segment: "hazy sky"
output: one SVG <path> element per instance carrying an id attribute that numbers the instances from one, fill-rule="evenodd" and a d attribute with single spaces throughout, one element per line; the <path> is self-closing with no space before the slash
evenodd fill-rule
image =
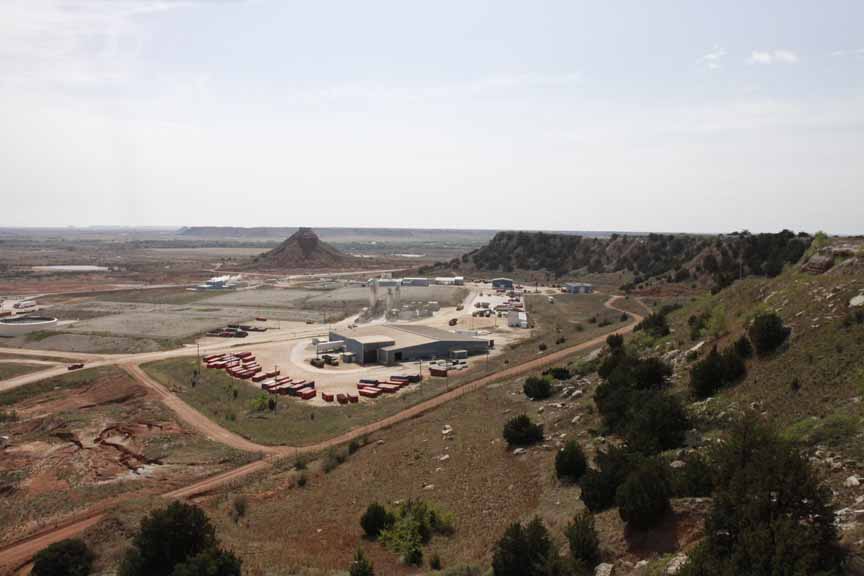
<path id="1" fill-rule="evenodd" d="M 382 226 L 683 231 L 775 230 L 782 228 L 864 233 L 864 2 L 821 0 L 446 1 L 132 0 L 0 0 L 0 225 L 241 225 Z"/>

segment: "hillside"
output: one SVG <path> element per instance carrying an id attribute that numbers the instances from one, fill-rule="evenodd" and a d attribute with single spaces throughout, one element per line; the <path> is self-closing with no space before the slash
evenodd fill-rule
<path id="1" fill-rule="evenodd" d="M 343 268 L 359 264 L 359 259 L 341 252 L 325 242 L 321 241 L 315 232 L 309 228 L 300 228 L 277 247 L 254 258 L 252 267 L 275 270 Z"/>
<path id="2" fill-rule="evenodd" d="M 646 236 L 614 235 L 607 238 L 593 238 L 571 235 L 536 232 L 498 232 L 486 246 L 446 263 L 437 264 L 429 270 L 457 269 L 464 274 L 542 272 L 552 280 L 574 275 L 627 272 L 632 279 L 628 287 L 640 287 L 649 280 L 671 283 L 697 283 L 704 286 L 724 287 L 740 276 L 752 275 L 773 277 L 780 273 L 785 265 L 797 262 L 810 245 L 811 237 L 805 233 L 798 234 L 785 230 L 775 234 L 751 234 L 746 232 L 715 236 L 650 234 Z"/>

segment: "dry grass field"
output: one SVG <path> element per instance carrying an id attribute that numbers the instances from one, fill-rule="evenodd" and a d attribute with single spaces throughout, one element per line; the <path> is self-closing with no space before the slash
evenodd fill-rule
<path id="1" fill-rule="evenodd" d="M 22 375 L 38 371 L 46 368 L 46 366 L 33 364 L 9 362 L 4 361 L 0 363 L 0 381 Z"/>

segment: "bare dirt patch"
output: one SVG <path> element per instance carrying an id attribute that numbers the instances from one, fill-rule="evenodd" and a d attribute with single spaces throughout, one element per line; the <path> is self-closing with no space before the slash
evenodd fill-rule
<path id="1" fill-rule="evenodd" d="M 186 430 L 172 418 L 171 414 L 143 388 L 122 372 L 112 367 L 72 374 L 0 394 L 0 402 L 5 412 L 14 414 L 13 418 L 0 425 L 2 433 L 10 437 L 8 445 L 0 450 L 0 542 L 8 542 L 42 526 L 59 520 L 106 499 L 130 493 L 164 490 L 166 483 L 182 482 L 219 471 L 249 458 Z"/>

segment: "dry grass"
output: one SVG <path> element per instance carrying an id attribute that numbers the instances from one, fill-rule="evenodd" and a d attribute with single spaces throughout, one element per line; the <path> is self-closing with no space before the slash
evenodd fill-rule
<path id="1" fill-rule="evenodd" d="M 50 366 L 42 365 L 27 364 L 21 363 L 2 362 L 0 365 L 0 381 L 22 375 L 27 374 L 48 368 Z"/>
<path id="2" fill-rule="evenodd" d="M 365 541 L 358 520 L 369 503 L 422 498 L 455 515 L 455 533 L 448 537 L 436 537 L 426 549 L 427 558 L 437 551 L 446 567 L 461 564 L 488 564 L 491 548 L 508 524 L 541 512 L 557 534 L 580 506 L 577 486 L 560 486 L 554 477 L 552 464 L 557 437 L 562 433 L 587 435 L 569 423 L 575 413 L 586 414 L 588 400 L 570 403 L 563 409 L 553 408 L 562 398 L 549 399 L 542 414 L 537 413 L 539 404 L 528 401 L 521 392 L 521 380 L 490 387 L 447 404 L 436 411 L 373 436 L 368 443 L 339 466 L 325 473 L 320 462 L 308 466 L 306 487 L 297 487 L 298 471 L 283 471 L 238 489 L 249 499 L 246 519 L 238 524 L 231 519 L 229 495 L 209 499 L 205 506 L 219 525 L 220 536 L 243 557 L 247 575 L 272 574 L 272 566 L 281 566 L 285 573 L 302 573 L 303 569 L 345 570 L 357 545 L 366 549 L 381 574 L 404 574 L 417 572 L 400 565 L 396 557 L 376 543 Z M 549 438 L 549 450 L 537 446 L 521 457 L 512 455 L 501 438 L 501 429 L 508 418 L 524 411 L 545 422 Z M 455 429 L 449 439 L 441 432 L 446 423 Z"/>

